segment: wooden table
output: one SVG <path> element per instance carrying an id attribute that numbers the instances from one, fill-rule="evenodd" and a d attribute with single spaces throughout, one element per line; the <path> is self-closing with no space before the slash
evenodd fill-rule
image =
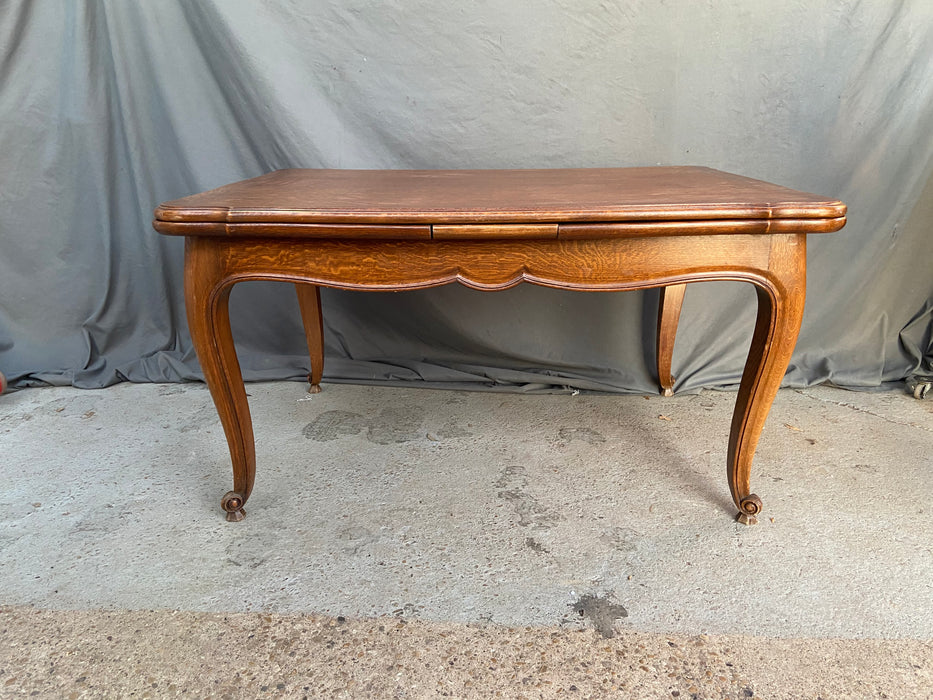
<path id="1" fill-rule="evenodd" d="M 255 480 L 255 452 L 251 418 L 229 323 L 228 300 L 232 285 L 245 280 L 276 280 L 295 283 L 311 356 L 312 389 L 319 390 L 324 358 L 319 287 L 391 291 L 425 288 L 455 282 L 486 291 L 506 289 L 523 282 L 580 291 L 613 291 L 663 287 L 658 329 L 658 372 L 662 391 L 671 394 L 670 361 L 685 283 L 712 280 L 742 280 L 755 285 L 758 301 L 757 320 L 733 415 L 727 455 L 727 480 L 742 523 L 755 523 L 762 501 L 750 491 L 750 469 L 757 442 L 795 345 L 804 307 L 807 234 L 837 231 L 846 224 L 844 203 L 700 166 L 655 168 L 455 171 L 282 170 L 163 204 L 155 210 L 154 228 L 162 234 L 185 236 L 185 294 L 190 333 L 227 438 L 233 465 L 234 488 L 221 499 L 229 521 L 241 520 Z"/>

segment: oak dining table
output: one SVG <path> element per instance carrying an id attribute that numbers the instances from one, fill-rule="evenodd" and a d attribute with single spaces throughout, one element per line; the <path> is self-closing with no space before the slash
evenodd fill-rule
<path id="1" fill-rule="evenodd" d="M 523 283 L 588 292 L 610 292 L 661 287 L 657 340 L 658 380 L 663 394 L 672 394 L 671 357 L 686 284 L 708 281 L 740 281 L 752 284 L 757 292 L 757 318 L 733 413 L 726 460 L 727 481 L 741 522 L 754 525 L 763 503 L 750 489 L 751 466 L 759 438 L 794 349 L 804 310 L 807 235 L 837 231 L 846 224 L 846 205 L 840 201 L 705 167 L 661 166 L 655 167 L 512 170 L 376 170 L 294 169 L 280 170 L 161 204 L 155 211 L 154 228 L 161 234 L 185 237 L 184 287 L 187 315 L 192 340 L 226 436 L 233 468 L 233 488 L 220 500 L 228 521 L 242 520 L 254 483 L 256 464 L 252 420 L 231 331 L 228 301 L 232 286 L 245 280 L 273 280 L 295 284 L 309 349 L 311 391 L 319 391 L 325 362 L 320 287 L 384 292 L 427 288 L 456 282 L 478 290 L 497 291 Z"/>

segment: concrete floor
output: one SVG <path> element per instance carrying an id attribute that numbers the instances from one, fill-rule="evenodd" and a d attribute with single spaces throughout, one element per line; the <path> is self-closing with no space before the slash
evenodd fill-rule
<path id="1" fill-rule="evenodd" d="M 157 697 L 187 694 L 252 698 L 204 670 L 204 658 L 251 666 L 274 659 L 283 679 L 265 687 L 282 696 L 391 697 L 478 696 L 498 690 L 506 697 L 549 697 L 564 692 L 599 698 L 613 686 L 637 697 L 838 697 L 933 697 L 933 529 L 929 516 L 933 482 L 933 404 L 899 392 L 855 393 L 823 387 L 779 392 L 757 452 L 752 486 L 766 505 L 758 526 L 736 524 L 723 469 L 733 393 L 711 392 L 673 397 L 511 395 L 332 385 L 310 397 L 298 383 L 249 384 L 257 443 L 257 481 L 243 523 L 225 523 L 217 502 L 231 484 L 225 440 L 208 393 L 202 385 L 121 385 L 95 393 L 66 388 L 28 390 L 0 396 L 0 695 L 55 688 L 66 697 L 96 697 L 103 687 Z M 289 646 L 223 647 L 246 631 L 292 640 L 315 683 L 288 676 Z M 97 646 L 103 633 L 80 636 L 89 627 L 132 640 L 142 672 L 127 675 L 122 663 Z M 382 666 L 350 661 L 365 648 L 400 664 L 395 682 Z M 527 676 L 528 649 L 565 660 Z M 83 663 L 90 670 L 60 677 L 47 670 Z M 441 657 L 455 641 L 462 661 L 448 668 Z M 171 666 L 198 653 L 201 671 Z M 503 645 L 494 664 L 478 658 L 494 644 Z"/>

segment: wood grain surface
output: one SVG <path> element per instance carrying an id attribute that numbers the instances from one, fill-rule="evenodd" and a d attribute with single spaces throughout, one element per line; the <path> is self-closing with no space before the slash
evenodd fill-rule
<path id="1" fill-rule="evenodd" d="M 615 291 L 662 287 L 657 343 L 659 384 L 666 395 L 673 391 L 671 358 L 686 283 L 728 280 L 750 282 L 757 290 L 758 316 L 734 411 L 727 452 L 727 480 L 742 523 L 754 523 L 763 503 L 750 489 L 751 462 L 768 413 L 793 351 L 803 314 L 806 273 L 806 234 L 836 231 L 846 223 L 844 203 L 703 167 L 503 171 L 365 171 L 297 170 L 281 171 L 164 204 L 156 210 L 155 228 L 166 235 L 186 235 L 185 284 L 189 329 L 229 443 L 235 487 L 221 499 L 229 520 L 241 520 L 254 483 L 256 464 L 251 418 L 230 328 L 228 301 L 231 287 L 244 280 L 272 280 L 295 283 L 309 348 L 312 390 L 319 390 L 324 360 L 320 286 L 381 292 L 431 287 L 456 282 L 479 290 L 498 291 L 524 282 L 579 291 Z"/>
<path id="2" fill-rule="evenodd" d="M 182 227 L 165 226 L 162 222 L 232 224 L 225 233 L 255 235 L 260 231 L 237 228 L 243 224 L 458 224 L 594 222 L 695 221 L 794 219 L 797 232 L 810 219 L 841 219 L 847 210 L 842 202 L 703 167 L 675 167 L 529 170 L 336 170 L 301 169 L 281 170 L 160 205 L 155 211 L 155 227 L 162 233 L 188 235 Z"/>

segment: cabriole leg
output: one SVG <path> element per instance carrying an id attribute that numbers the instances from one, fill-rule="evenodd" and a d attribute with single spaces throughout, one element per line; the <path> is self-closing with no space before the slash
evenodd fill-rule
<path id="1" fill-rule="evenodd" d="M 241 520 L 245 515 L 244 506 L 252 490 L 255 476 L 255 448 L 250 414 L 240 368 L 236 354 L 229 319 L 228 302 L 231 286 L 225 283 L 224 259 L 220 246 L 211 239 L 188 236 L 186 242 L 185 265 L 185 293 L 187 316 L 192 340 L 226 436 L 233 466 L 234 490 L 224 495 L 221 504 L 226 513 L 228 522 Z"/>
<path id="2" fill-rule="evenodd" d="M 313 394 L 321 391 L 320 383 L 323 375 L 324 353 L 323 324 L 319 286 L 310 284 L 295 284 L 298 300 L 309 352 L 311 368 L 311 372 L 308 377 L 310 386 L 308 391 Z"/>
<path id="3" fill-rule="evenodd" d="M 662 395 L 668 397 L 673 396 L 674 379 L 671 374 L 673 350 L 685 292 L 686 284 L 677 284 L 661 287 L 658 316 L 657 339 L 657 361 L 658 377 Z"/>
<path id="4" fill-rule="evenodd" d="M 741 383 L 733 416 L 727 456 L 727 475 L 733 499 L 739 510 L 738 520 L 745 524 L 755 524 L 763 505 L 758 496 L 750 492 L 750 476 L 753 457 L 767 416 L 785 373 L 795 345 L 803 314 L 805 291 L 805 236 L 775 236 L 769 266 L 769 277 L 765 286 L 757 286 L 758 310 L 756 325 Z"/>

